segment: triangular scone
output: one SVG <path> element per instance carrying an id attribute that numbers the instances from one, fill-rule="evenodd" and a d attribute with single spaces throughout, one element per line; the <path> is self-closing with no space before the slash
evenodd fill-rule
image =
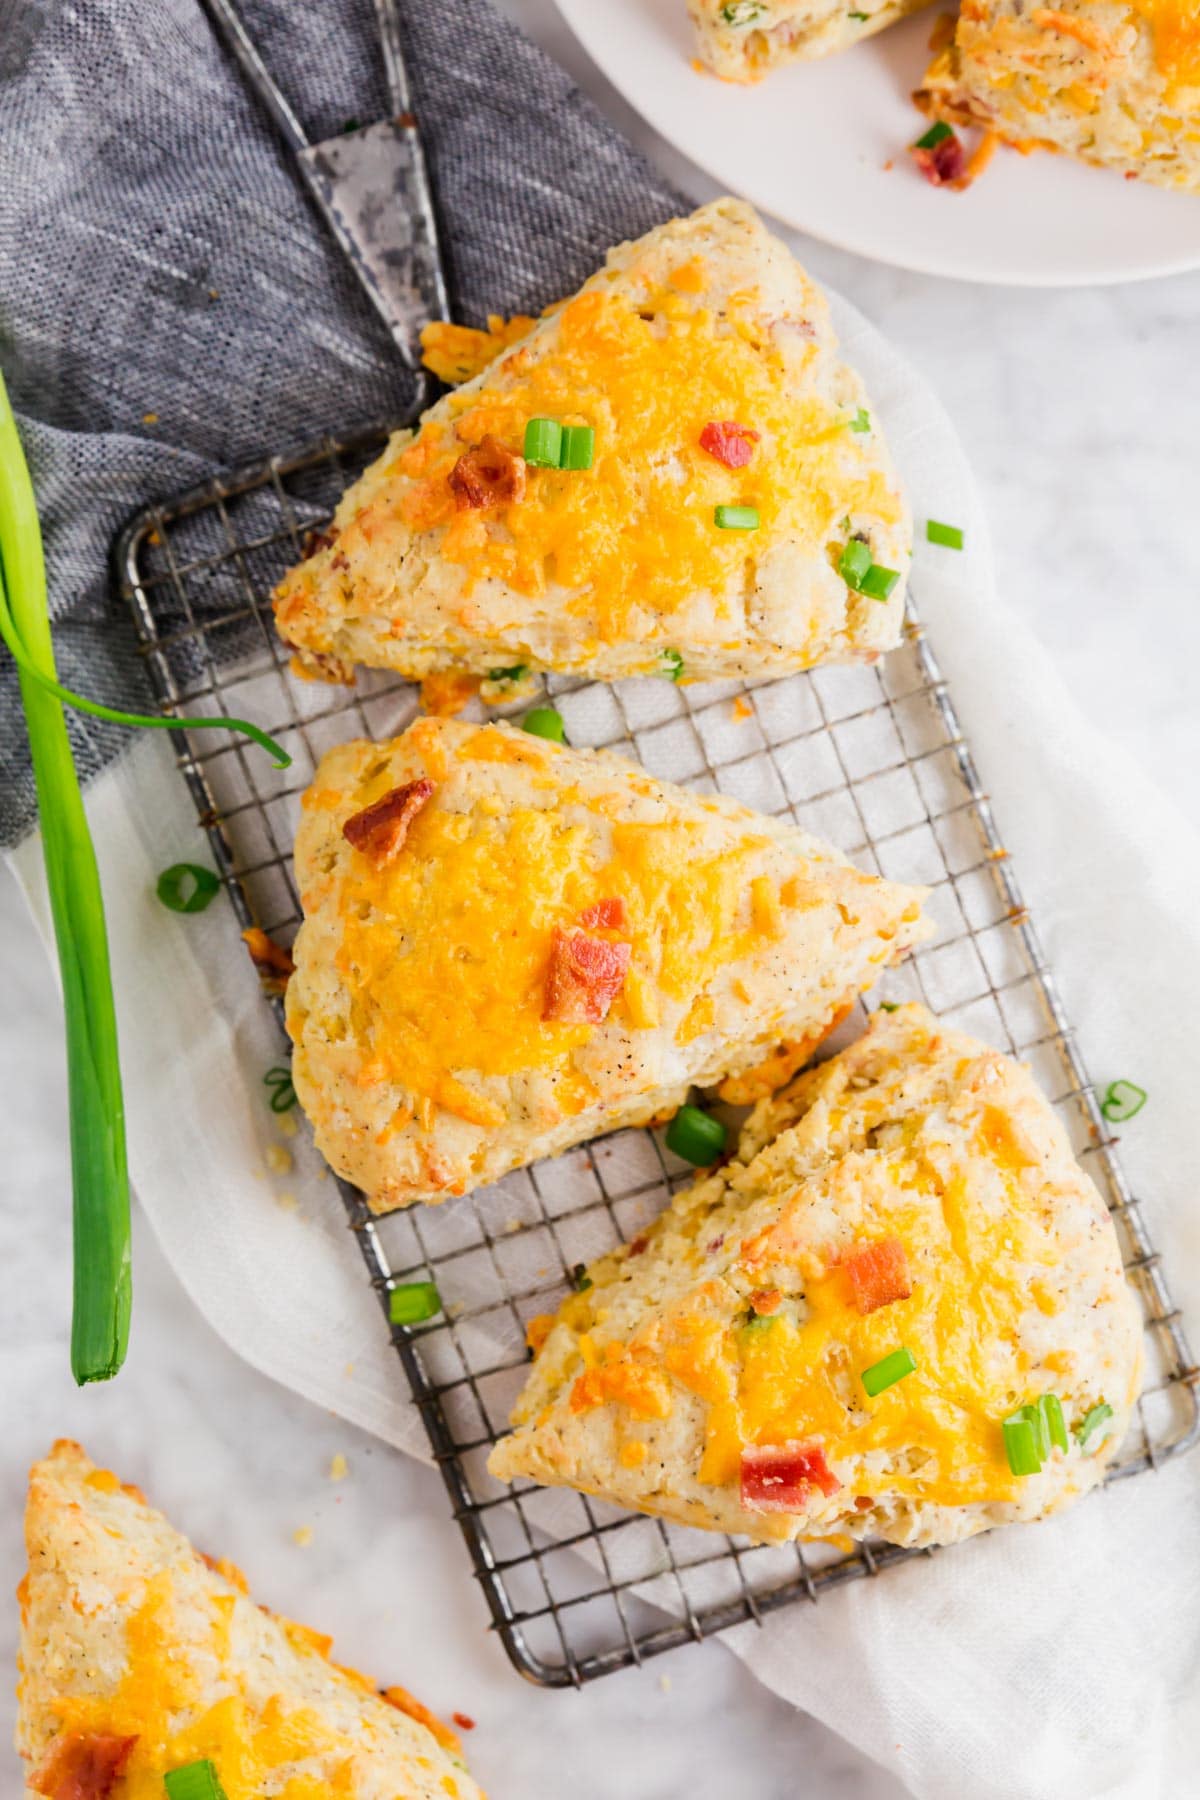
<path id="1" fill-rule="evenodd" d="M 400 1688 L 381 1695 L 365 1677 L 329 1661 L 329 1639 L 256 1606 L 236 1568 L 204 1559 L 139 1493 L 93 1465 L 78 1445 L 61 1440 L 32 1472 L 25 1523 L 29 1570 L 22 1584 L 18 1748 L 26 1763 L 25 1793 L 65 1800 L 163 1800 L 165 1773 L 198 1761 L 210 1760 L 228 1800 L 317 1800 L 336 1794 L 371 1800 L 482 1800 L 482 1792 L 466 1770 L 456 1736 Z"/>
<path id="2" fill-rule="evenodd" d="M 366 663 L 420 678 L 433 671 L 555 670 L 601 678 L 674 672 L 686 678 L 778 675 L 826 661 L 872 660 L 898 642 L 912 530 L 881 433 L 859 377 L 839 359 L 824 296 L 747 205 L 723 199 L 612 251 L 603 270 L 426 415 L 417 434 L 401 433 L 342 499 L 329 532 L 276 590 L 275 613 L 282 637 L 318 668 Z M 594 430 L 594 457 L 589 468 L 525 466 L 525 425 L 538 418 Z M 721 528 L 717 508 L 754 508 L 756 528 Z M 854 587 L 838 569 L 852 538 L 850 568 Z M 859 591 L 867 563 L 882 570 Z"/>
<path id="3" fill-rule="evenodd" d="M 868 8 L 849 10 L 835 0 L 687 0 L 696 35 L 696 45 L 701 61 L 724 81 L 755 83 L 778 67 L 840 52 L 927 4 L 929 0 L 872 0 Z"/>
<path id="4" fill-rule="evenodd" d="M 1037 147 L 1066 153 L 1158 185 L 1195 192 L 1200 190 L 1200 61 L 1194 0 L 1158 0 L 1157 5 L 1127 4 L 1125 0 L 1061 0 L 1061 5 L 1028 7 L 1019 0 L 965 0 L 948 42 L 942 42 L 914 99 L 933 118 L 980 128 L 1026 152 Z"/>
<path id="5" fill-rule="evenodd" d="M 919 890 L 871 878 L 792 824 L 760 815 L 726 798 L 691 795 L 608 753 L 566 748 L 510 727 L 422 718 L 392 743 L 352 742 L 328 752 L 305 796 L 294 861 L 304 914 L 286 999 L 296 1090 L 329 1164 L 363 1189 L 376 1209 L 443 1200 L 608 1130 L 645 1123 L 680 1104 L 690 1087 L 753 1068 L 783 1041 L 802 1059 L 889 962 L 926 934 Z"/>
<path id="6" fill-rule="evenodd" d="M 587 1270 L 592 1283 L 530 1329 L 538 1357 L 513 1419 L 517 1429 L 494 1448 L 488 1466 L 497 1477 L 576 1487 L 619 1505 L 768 1542 L 841 1533 L 918 1545 L 955 1541 L 1004 1521 L 1045 1516 L 1096 1484 L 1125 1432 L 1140 1380 L 1139 1310 L 1124 1278 L 1115 1232 L 1096 1190 L 1074 1161 L 1064 1131 L 1023 1067 L 911 1006 L 874 1017 L 865 1036 L 751 1115 L 737 1161 L 678 1196 L 649 1231 Z M 1046 1396 L 1044 1417 L 1066 1447 L 1048 1441 L 1039 1470 L 1018 1475 L 1010 1468 L 1003 1421 Z M 871 1397 L 863 1378 L 898 1370 L 901 1377 Z"/>

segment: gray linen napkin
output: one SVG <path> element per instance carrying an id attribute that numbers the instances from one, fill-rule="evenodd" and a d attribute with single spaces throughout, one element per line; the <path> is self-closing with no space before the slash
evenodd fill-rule
<path id="1" fill-rule="evenodd" d="M 150 704 L 130 623 L 109 578 L 113 534 L 133 512 L 230 462 L 399 410 L 406 400 L 405 376 L 385 332 L 299 188 L 280 143 L 244 87 L 196 0 L 0 0 L 0 357 L 33 472 L 43 518 L 60 679 L 85 693 L 126 707 Z M 559 69 L 484 0 L 412 0 L 402 9 L 413 97 L 435 183 L 455 317 L 480 324 L 488 311 L 534 311 L 577 285 L 611 244 L 640 233 L 685 206 Z M 387 111 L 373 11 L 367 0 L 245 0 L 243 16 L 314 140 Z M 0 843 L 13 843 L 33 822 L 36 801 L 11 660 L 0 665 Z M 74 715 L 70 726 L 82 777 L 92 777 L 129 742 L 126 732 Z"/>

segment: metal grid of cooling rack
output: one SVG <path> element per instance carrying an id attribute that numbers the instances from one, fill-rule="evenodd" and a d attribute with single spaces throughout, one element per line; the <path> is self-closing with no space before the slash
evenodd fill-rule
<path id="1" fill-rule="evenodd" d="M 1076 1047 L 928 639 L 911 608 L 903 646 L 872 669 L 827 669 L 766 684 L 548 681 L 572 743 L 623 750 L 657 773 L 793 818 L 885 877 L 929 884 L 937 937 L 883 978 L 881 999 L 921 998 L 937 1015 L 1028 1061 L 1111 1208 L 1132 1280 L 1142 1300 L 1147 1338 L 1147 1385 L 1114 1479 L 1160 1464 L 1200 1436 L 1195 1367 L 1154 1251 Z M 524 1321 L 558 1304 L 573 1267 L 637 1232 L 692 1171 L 666 1151 L 659 1132 L 623 1131 L 506 1178 L 500 1185 L 441 1207 L 373 1219 L 356 1190 L 337 1184 L 386 1316 L 388 1288 L 402 1280 L 435 1279 L 446 1309 L 435 1322 L 391 1332 L 494 1620 L 514 1664 L 533 1681 L 557 1687 L 581 1682 L 880 1570 L 915 1553 L 867 1543 L 847 1554 L 828 1546 L 760 1547 L 628 1514 L 576 1493 L 494 1482 L 484 1464 L 527 1372 Z M 417 711 L 410 684 L 367 672 L 352 691 L 294 680 L 270 624 L 269 590 L 385 436 L 376 426 L 244 467 L 138 516 L 117 543 L 118 570 L 164 712 L 252 716 L 287 746 L 295 761 L 281 774 L 244 741 L 221 733 L 173 732 L 178 760 L 239 919 L 288 943 L 301 918 L 289 860 L 300 797 L 323 750 L 349 736 L 395 734 Z M 837 1042 L 862 1028 L 862 1005 Z"/>

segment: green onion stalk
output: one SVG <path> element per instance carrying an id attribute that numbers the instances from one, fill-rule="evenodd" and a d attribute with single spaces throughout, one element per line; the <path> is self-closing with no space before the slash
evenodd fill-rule
<path id="1" fill-rule="evenodd" d="M 43 547 L 32 487 L 3 381 L 0 376 L 0 621 L 5 641 L 16 657 L 39 804 L 46 875 L 61 971 L 67 1042 L 75 1242 L 71 1366 L 77 1384 L 113 1378 L 122 1365 L 127 1349 L 131 1301 L 130 1208 L 123 1103 L 106 927 L 97 867 L 60 700 L 39 677 L 56 677 L 47 607 Z"/>
<path id="2" fill-rule="evenodd" d="M 221 727 L 241 731 L 270 752 L 280 768 L 291 759 L 260 729 L 242 720 L 151 717 L 118 711 L 65 690 L 57 681 L 49 621 L 43 546 L 33 489 L 3 380 L 0 374 L 0 635 L 16 662 L 37 791 L 48 890 L 60 964 L 66 1029 L 73 1191 L 74 1262 L 71 1367 L 77 1384 L 111 1379 L 121 1367 L 127 1350 L 131 1301 L 130 1207 L 123 1102 L 107 932 L 97 865 L 65 722 L 64 703 L 115 723 L 148 727 Z"/>

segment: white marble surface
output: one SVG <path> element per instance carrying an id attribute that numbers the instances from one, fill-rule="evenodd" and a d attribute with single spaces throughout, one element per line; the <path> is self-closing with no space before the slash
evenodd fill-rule
<path id="1" fill-rule="evenodd" d="M 66 1366 L 69 1184 L 58 1008 L 54 985 L 10 877 L 0 875 L 0 1064 L 6 1119 L 0 1266 L 5 1271 L 0 1376 L 6 1426 L 1 1449 L 0 1591 L 10 1593 L 22 1569 L 19 1523 L 25 1467 L 58 1434 L 74 1435 L 147 1489 L 198 1542 L 244 1564 L 261 1599 L 334 1632 L 345 1660 L 413 1686 L 439 1711 L 464 1710 L 479 1722 L 467 1745 L 493 1800 L 522 1796 L 715 1800 L 752 1791 L 757 1800 L 783 1800 L 798 1793 L 890 1800 L 898 1784 L 762 1689 L 718 1644 L 690 1648 L 575 1695 L 541 1693 L 517 1680 L 491 1636 L 437 1477 L 280 1390 L 239 1363 L 193 1311 L 144 1226 L 137 1230 L 137 1310 L 130 1363 L 115 1386 L 76 1393 Z M 1191 691 L 1200 643 L 1200 531 L 1196 522 L 1195 422 L 1200 416 L 1200 275 L 1096 292 L 1029 294 L 930 281 L 796 241 L 813 272 L 841 288 L 920 365 L 954 415 L 989 505 L 1002 591 L 1048 643 L 1080 704 L 1168 789 L 1194 822 L 1200 815 L 1193 772 L 1200 764 L 1200 714 Z M 654 143 L 588 66 L 546 0 L 506 0 L 507 5 L 698 199 L 713 189 Z M 15 1613 L 0 1609 L 0 1656 L 10 1668 Z M 350 1477 L 335 1486 L 326 1472 L 336 1450 L 348 1456 Z M 302 1550 L 291 1533 L 306 1524 L 315 1535 Z M 11 1765 L 0 1792 L 15 1791 Z"/>

